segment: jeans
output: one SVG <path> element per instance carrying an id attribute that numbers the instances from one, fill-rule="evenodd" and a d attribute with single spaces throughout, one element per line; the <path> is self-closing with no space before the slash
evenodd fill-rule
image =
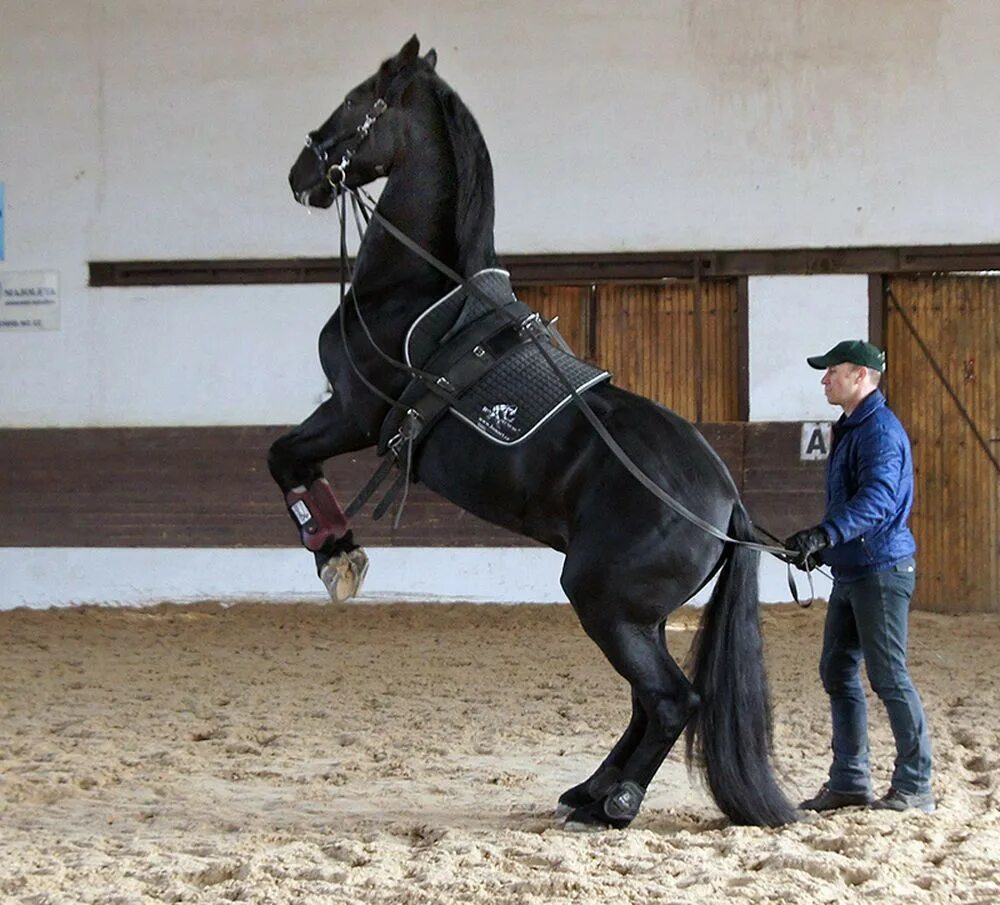
<path id="1" fill-rule="evenodd" d="M 860 663 L 863 656 L 870 685 L 885 706 L 896 745 L 896 758 L 891 787 L 906 793 L 923 793 L 931 789 L 931 749 L 926 719 L 921 701 L 909 675 L 906 659 L 909 603 L 916 583 L 912 559 L 851 582 L 835 581 L 828 607 L 820 669 L 821 679 L 831 701 L 833 758 L 828 785 L 830 789 L 843 792 L 870 792 L 871 786 L 866 697 L 860 681 Z"/>

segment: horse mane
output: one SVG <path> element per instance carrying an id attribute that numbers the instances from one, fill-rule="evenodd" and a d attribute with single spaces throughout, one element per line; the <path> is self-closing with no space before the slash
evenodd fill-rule
<path id="1" fill-rule="evenodd" d="M 455 234 L 458 256 L 456 268 L 464 277 L 488 267 L 496 265 L 497 259 L 494 244 L 494 190 L 493 171 L 489 153 L 476 120 L 455 91 L 438 77 L 433 79 L 436 96 L 441 106 L 454 155 L 458 190 L 455 215 Z"/>

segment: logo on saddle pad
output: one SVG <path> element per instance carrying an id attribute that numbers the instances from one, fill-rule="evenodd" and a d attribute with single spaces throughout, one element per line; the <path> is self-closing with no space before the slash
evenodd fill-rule
<path id="1" fill-rule="evenodd" d="M 518 412 L 518 405 L 500 403 L 492 406 L 482 405 L 477 421 L 480 427 L 487 429 L 507 441 L 516 440 L 522 431 L 514 422 Z"/>

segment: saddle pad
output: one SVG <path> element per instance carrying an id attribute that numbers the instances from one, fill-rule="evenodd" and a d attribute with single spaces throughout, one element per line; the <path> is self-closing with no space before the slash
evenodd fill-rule
<path id="1" fill-rule="evenodd" d="M 491 441 L 508 447 L 522 442 L 571 401 L 573 396 L 535 343 L 526 338 L 496 361 L 486 373 L 459 395 L 457 403 L 449 407 L 449 411 Z M 450 339 L 477 321 L 484 321 L 501 307 L 518 323 L 533 311 L 514 296 L 508 272 L 498 269 L 487 269 L 478 273 L 429 308 L 411 326 L 403 346 L 407 362 L 420 367 L 449 344 Z M 579 393 L 610 377 L 609 373 L 586 363 L 560 348 L 546 343 L 546 350 L 568 383 Z"/>
<path id="2" fill-rule="evenodd" d="M 460 396 L 458 403 L 450 408 L 451 413 L 472 427 L 488 439 L 502 445 L 512 446 L 525 440 L 572 400 L 572 396 L 534 342 L 528 342 L 513 349 L 476 383 Z M 546 350 L 574 390 L 581 392 L 610 377 L 609 373 L 592 366 L 551 345 Z"/>

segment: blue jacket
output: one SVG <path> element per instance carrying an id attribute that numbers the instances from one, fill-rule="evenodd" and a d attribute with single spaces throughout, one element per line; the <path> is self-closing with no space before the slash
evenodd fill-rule
<path id="1" fill-rule="evenodd" d="M 827 496 L 826 513 L 821 525 L 830 538 L 831 546 L 822 552 L 820 559 L 831 567 L 835 580 L 850 581 L 891 567 L 914 556 L 916 545 L 907 523 L 913 500 L 913 469 L 910 442 L 903 426 L 887 405 L 882 393 L 875 389 L 849 416 L 842 416 L 833 427 L 833 441 L 827 468 Z"/>

